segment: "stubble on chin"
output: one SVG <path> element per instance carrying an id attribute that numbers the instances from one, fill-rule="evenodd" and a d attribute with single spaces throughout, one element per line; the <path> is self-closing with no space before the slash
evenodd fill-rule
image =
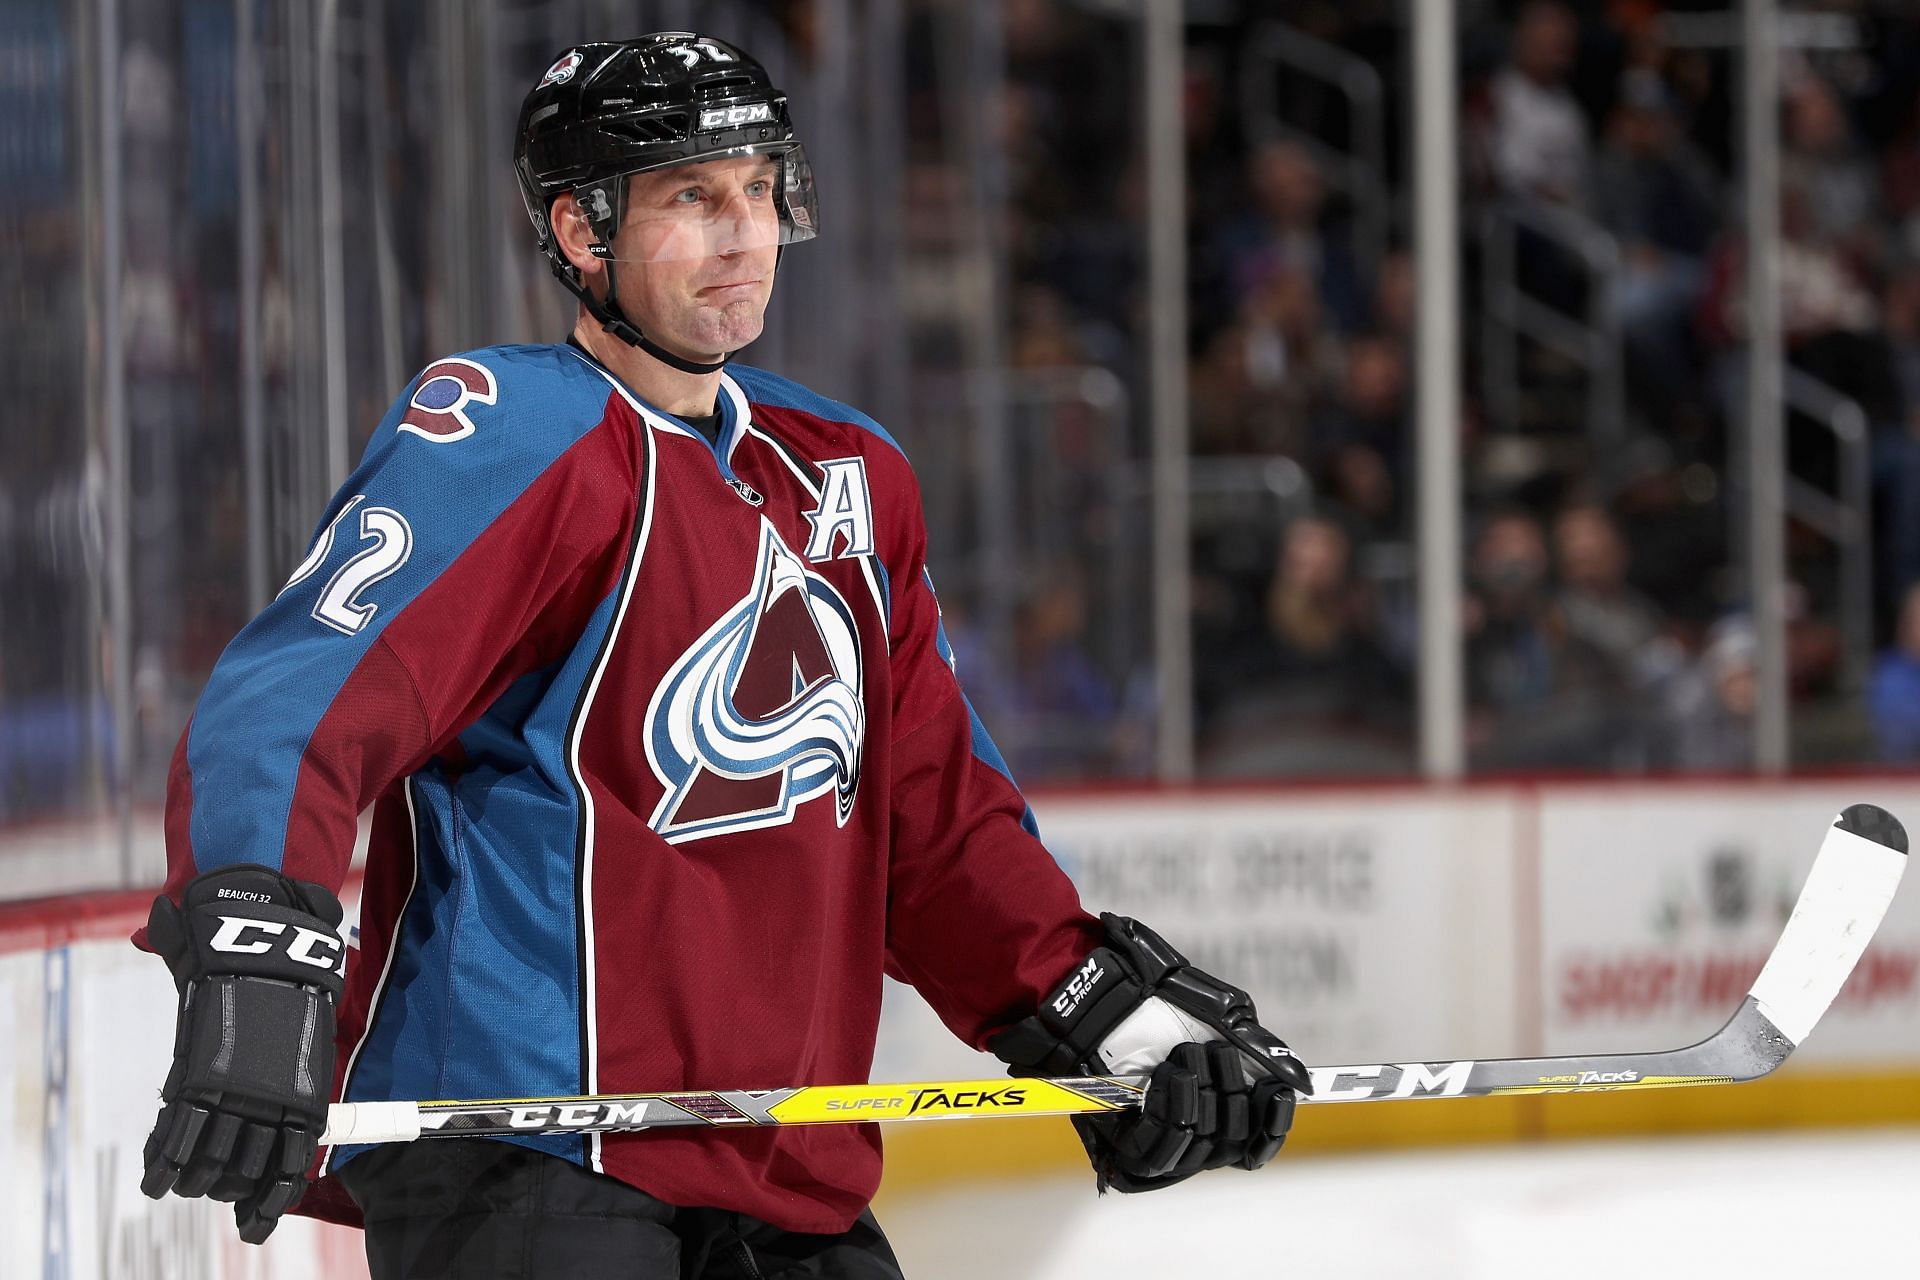
<path id="1" fill-rule="evenodd" d="M 690 320 L 688 337 L 692 344 L 703 350 L 716 353 L 736 351 L 756 340 L 763 332 L 766 300 L 743 299 L 719 307 L 701 306 Z"/>

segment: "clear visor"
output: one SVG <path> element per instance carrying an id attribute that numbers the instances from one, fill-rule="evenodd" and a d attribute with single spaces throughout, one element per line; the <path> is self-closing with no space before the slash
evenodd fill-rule
<path id="1" fill-rule="evenodd" d="M 813 238 L 818 232 L 812 172 L 802 148 L 796 144 L 778 149 L 743 147 L 698 162 L 678 164 L 624 175 L 628 185 L 622 221 L 609 250 L 599 255 L 619 264 L 698 260 L 770 249 Z M 590 188 L 580 199 L 591 200 L 596 195 Z"/>

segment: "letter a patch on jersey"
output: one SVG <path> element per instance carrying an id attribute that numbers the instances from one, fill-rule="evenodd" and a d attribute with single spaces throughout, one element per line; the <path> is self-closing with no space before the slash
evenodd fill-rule
<path id="1" fill-rule="evenodd" d="M 672 843 L 786 824 L 801 804 L 830 791 L 836 796 L 836 821 L 845 825 L 857 790 L 864 730 L 859 637 L 852 609 L 829 582 L 808 570 L 763 516 L 757 566 L 748 593 L 676 661 L 650 701 L 645 722 L 647 759 L 667 790 L 650 819 L 651 827 Z"/>
<path id="2" fill-rule="evenodd" d="M 821 461 L 824 478 L 818 509 L 804 514 L 811 525 L 811 534 L 805 549 L 807 559 L 815 562 L 873 554 L 874 549 L 872 508 L 863 457 Z M 835 549 L 836 537 L 843 534 L 845 541 L 836 558 Z"/>

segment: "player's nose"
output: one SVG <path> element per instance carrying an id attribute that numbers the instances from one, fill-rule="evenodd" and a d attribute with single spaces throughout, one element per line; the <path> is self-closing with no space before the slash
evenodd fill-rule
<path id="1" fill-rule="evenodd" d="M 715 210 L 710 222 L 710 232 L 715 254 L 732 254 L 772 244 L 777 236 L 767 224 L 773 221 L 772 216 L 764 216 L 760 205 L 746 194 L 744 187 L 735 187 L 722 197 L 715 200 Z"/>

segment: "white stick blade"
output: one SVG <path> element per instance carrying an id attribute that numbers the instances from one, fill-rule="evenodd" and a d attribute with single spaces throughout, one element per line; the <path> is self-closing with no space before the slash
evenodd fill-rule
<path id="1" fill-rule="evenodd" d="M 1844 985 L 1884 916 L 1908 862 L 1904 829 L 1885 810 L 1865 804 L 1850 806 L 1829 830 L 1790 919 L 1750 993 L 1764 1016 L 1796 1045 L 1802 1043 Z"/>

